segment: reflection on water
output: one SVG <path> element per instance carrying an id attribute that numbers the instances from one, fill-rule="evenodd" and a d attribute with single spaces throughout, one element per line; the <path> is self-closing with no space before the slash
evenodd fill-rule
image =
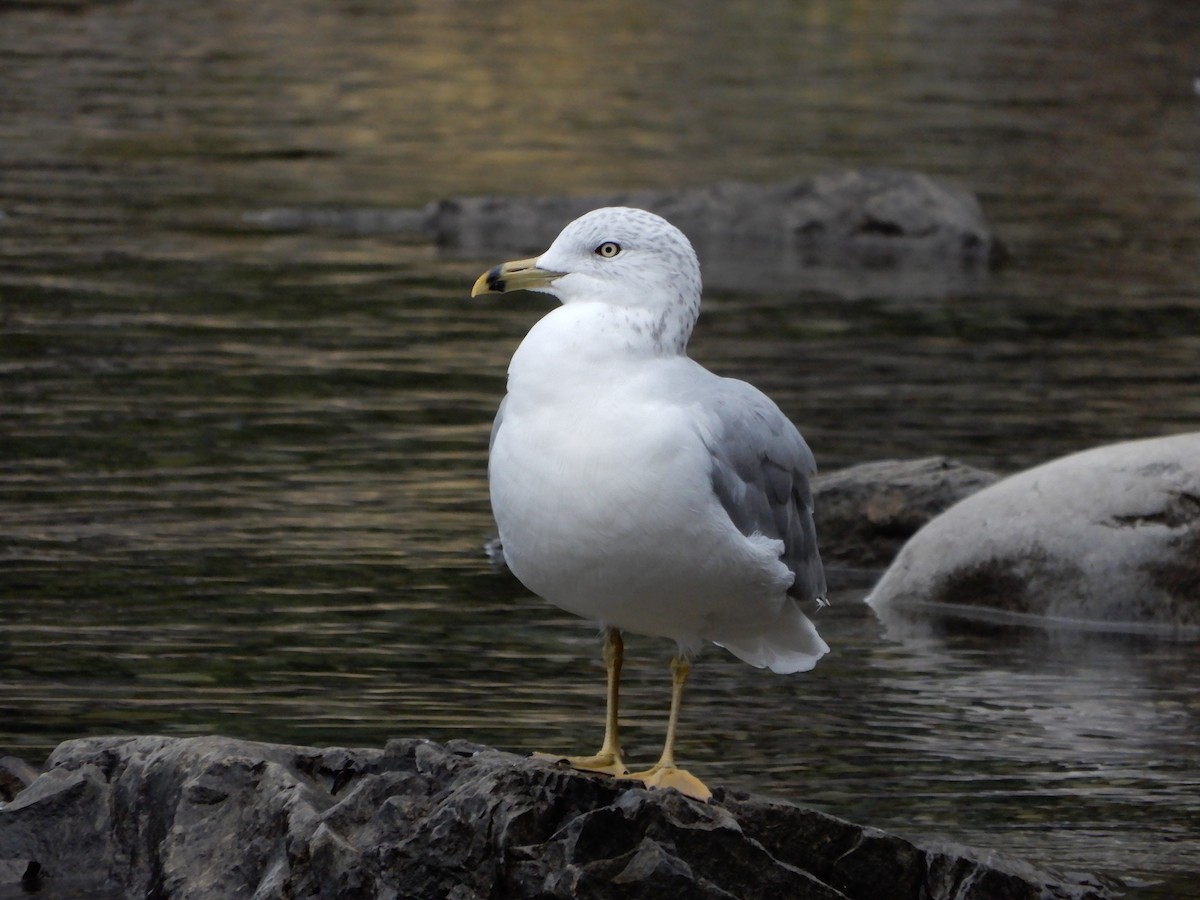
<path id="1" fill-rule="evenodd" d="M 1009 2 L 817 2 L 746 8 L 712 3 L 688 23 L 646 4 L 545 6 L 360 2 L 342 11 L 268 1 L 255 4 L 22 4 L 0 11 L 4 95 L 0 140 L 0 749 L 37 761 L 65 737 L 109 732 L 222 733 L 289 742 L 379 745 L 390 736 L 465 737 L 517 750 L 589 750 L 599 737 L 603 682 L 596 634 L 488 568 L 480 549 L 491 528 L 484 477 L 488 431 L 510 352 L 545 305 L 535 297 L 469 301 L 466 289 L 490 259 L 456 260 L 379 236 L 271 233 L 244 225 L 243 213 L 276 205 L 418 205 L 440 195 L 671 186 L 728 179 L 780 180 L 846 164 L 909 165 L 977 189 L 1014 256 L 1007 269 L 923 294 L 883 278 L 795 271 L 775 286 L 710 291 L 692 353 L 709 367 L 755 380 L 800 423 L 826 470 L 866 460 L 944 453 L 1005 472 L 1104 441 L 1197 428 L 1200 315 L 1194 276 L 1200 243 L 1200 111 L 1190 89 L 1200 9 L 1186 4 L 1053 6 Z M 711 782 L 782 796 L 913 835 L 938 835 L 1050 864 L 1162 881 L 1161 896 L 1178 896 L 1200 869 L 1196 837 L 1200 754 L 1196 645 L 974 626 L 887 638 L 853 589 L 837 586 L 820 628 L 835 651 L 809 676 L 769 676 L 710 650 L 690 684 L 680 753 Z M 664 642 L 630 638 L 625 705 L 630 756 L 650 761 L 659 751 L 668 684 Z"/>

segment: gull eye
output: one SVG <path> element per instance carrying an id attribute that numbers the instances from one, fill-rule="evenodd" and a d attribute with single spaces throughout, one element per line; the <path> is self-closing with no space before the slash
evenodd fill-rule
<path id="1" fill-rule="evenodd" d="M 618 255 L 621 251 L 620 245 L 611 241 L 606 241 L 595 248 L 595 253 L 601 257 L 610 259 Z"/>

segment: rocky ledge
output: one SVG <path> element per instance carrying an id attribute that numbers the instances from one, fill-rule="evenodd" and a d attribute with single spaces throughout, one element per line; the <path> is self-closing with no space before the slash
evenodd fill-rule
<path id="1" fill-rule="evenodd" d="M 962 848 L 928 847 L 788 803 L 719 790 L 708 805 L 684 797 L 460 742 L 392 741 L 383 749 L 311 749 L 212 737 L 181 739 L 147 736 L 80 739 L 62 744 L 51 756 L 45 772 L 0 811 L 0 897 L 41 886 L 56 896 L 175 898 L 485 898 L 827 898 L 831 900 L 1102 898 L 1111 895 L 1088 879 L 1068 881 L 1019 863 L 986 859 Z"/>

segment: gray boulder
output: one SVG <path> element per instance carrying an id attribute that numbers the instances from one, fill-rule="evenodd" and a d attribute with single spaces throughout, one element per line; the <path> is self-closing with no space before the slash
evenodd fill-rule
<path id="1" fill-rule="evenodd" d="M 36 778 L 38 774 L 29 764 L 18 758 L 11 756 L 0 757 L 0 803 L 11 801 L 15 795 L 30 785 Z"/>
<path id="2" fill-rule="evenodd" d="M 578 197 L 476 197 L 436 201 L 425 208 L 425 231 L 443 245 L 476 252 L 504 249 L 530 253 L 543 250 L 567 222 L 596 207 L 618 205 L 644 208 L 668 218 L 700 248 L 712 250 L 718 243 L 728 250 L 797 254 L 812 261 L 838 261 L 887 267 L 917 260 L 936 267 L 987 263 L 997 248 L 978 201 L 970 194 L 918 173 L 887 169 L 866 169 L 824 174 L 797 181 L 771 184 L 726 183 L 683 190 L 642 190 Z"/>
<path id="3" fill-rule="evenodd" d="M 1090 628 L 1183 636 L 1200 635 L 1200 432 L 1106 446 L 1064 457 L 1010 477 L 972 495 L 926 525 L 905 546 L 866 600 L 882 617 L 913 610 L 951 612 Z"/>
<path id="4" fill-rule="evenodd" d="M 817 476 L 813 486 L 817 530 L 822 558 L 827 566 L 878 570 L 885 568 L 908 539 L 930 520 L 964 498 L 995 482 L 999 476 L 944 457 L 931 457 L 915 460 L 888 460 L 863 464 Z"/>
<path id="5" fill-rule="evenodd" d="M 246 215 L 248 222 L 273 229 L 331 229 L 363 233 L 399 233 L 430 240 L 459 256 L 488 257 L 499 254 L 528 255 L 542 252 L 569 221 L 596 207 L 618 205 L 641 207 L 662 214 L 687 234 L 700 253 L 707 285 L 730 288 L 776 286 L 789 275 L 804 272 L 807 285 L 843 292 L 856 290 L 846 283 L 845 270 L 886 272 L 858 288 L 866 292 L 911 293 L 921 296 L 962 284 L 961 273 L 985 268 L 1005 255 L 1001 244 L 994 236 L 974 195 L 919 173 L 888 169 L 866 169 L 827 173 L 796 181 L 768 184 L 728 183 L 674 190 L 637 190 L 583 196 L 503 197 L 462 197 L 434 201 L 419 209 L 268 209 Z"/>
<path id="6" fill-rule="evenodd" d="M 32 887 L 40 883 L 61 895 L 230 900 L 237 898 L 540 898 L 818 898 L 822 900 L 1103 898 L 1109 892 L 1087 880 L 1069 883 L 1016 862 L 983 861 L 967 850 L 918 846 L 895 836 L 782 802 L 717 791 L 713 803 L 700 804 L 672 791 L 656 791 L 460 742 L 444 746 L 417 740 L 393 740 L 382 750 L 313 749 L 210 738 L 90 738 L 64 743 L 51 755 L 49 770 L 0 812 L 0 873 Z"/>

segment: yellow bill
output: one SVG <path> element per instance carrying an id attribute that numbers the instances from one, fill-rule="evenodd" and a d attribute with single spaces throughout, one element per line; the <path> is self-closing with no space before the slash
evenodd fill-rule
<path id="1" fill-rule="evenodd" d="M 563 273 L 537 268 L 537 257 L 503 263 L 493 267 L 481 275 L 476 281 L 470 295 L 475 297 L 485 293 L 502 293 L 523 289 L 535 290 L 548 288 L 555 279 L 562 277 Z"/>

